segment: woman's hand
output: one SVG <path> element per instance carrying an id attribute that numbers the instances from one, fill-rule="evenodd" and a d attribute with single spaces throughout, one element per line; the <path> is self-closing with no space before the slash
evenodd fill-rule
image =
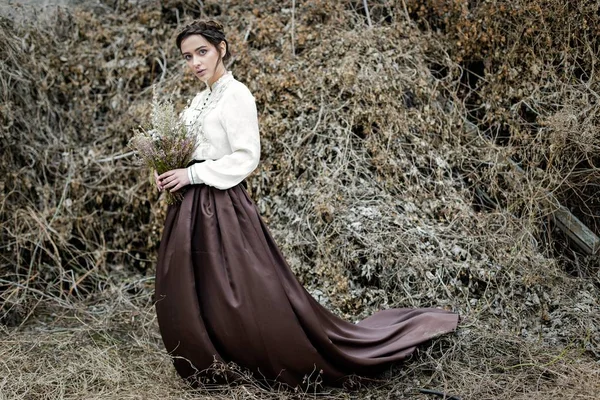
<path id="1" fill-rule="evenodd" d="M 159 191 L 162 191 L 163 189 L 163 187 L 160 181 L 159 176 L 156 170 L 154 170 L 154 173 L 155 183 Z"/>
<path id="2" fill-rule="evenodd" d="M 187 169 L 184 168 L 180 169 L 176 169 L 168 171 L 162 174 L 157 176 L 157 185 L 159 188 L 159 190 L 163 190 L 167 189 L 171 192 L 175 192 L 185 186 L 190 184 L 188 173 Z"/>

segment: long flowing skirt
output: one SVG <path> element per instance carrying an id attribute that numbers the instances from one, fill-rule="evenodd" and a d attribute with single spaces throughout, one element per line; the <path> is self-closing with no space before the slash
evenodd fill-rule
<path id="1" fill-rule="evenodd" d="M 439 309 L 390 309 L 378 312 L 356 324 L 342 320 L 321 306 L 301 285 L 287 264 L 243 186 L 239 185 L 227 190 L 220 190 L 204 185 L 189 186 L 181 203 L 169 207 L 160 246 L 156 273 L 155 304 L 160 331 L 166 349 L 173 357 L 174 366 L 179 374 L 193 383 L 207 374 L 214 362 L 232 362 L 250 371 L 260 378 L 284 383 L 294 386 L 306 383 L 306 377 L 331 385 L 342 384 L 348 375 L 369 375 L 391 362 L 404 359 L 414 351 L 416 346 L 432 338 L 455 330 L 459 315 Z"/>

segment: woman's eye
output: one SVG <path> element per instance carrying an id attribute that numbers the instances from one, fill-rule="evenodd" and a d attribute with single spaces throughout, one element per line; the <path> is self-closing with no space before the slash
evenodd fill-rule
<path id="1" fill-rule="evenodd" d="M 187 61 L 189 61 L 191 58 L 191 56 L 187 55 L 183 57 L 185 58 L 184 59 Z"/>
<path id="2" fill-rule="evenodd" d="M 201 56 L 202 55 L 206 54 L 207 51 L 203 49 L 204 50 L 200 50 L 199 52 Z"/>

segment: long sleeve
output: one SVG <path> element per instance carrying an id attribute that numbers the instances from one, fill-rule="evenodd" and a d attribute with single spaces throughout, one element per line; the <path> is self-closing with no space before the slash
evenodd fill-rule
<path id="1" fill-rule="evenodd" d="M 260 144 L 257 111 L 254 98 L 250 91 L 242 83 L 230 89 L 222 99 L 223 105 L 219 113 L 219 122 L 224 129 L 231 153 L 214 160 L 207 160 L 202 163 L 194 164 L 188 168 L 188 175 L 192 184 L 204 184 L 224 190 L 233 187 L 241 182 L 258 166 L 260 155 Z"/>

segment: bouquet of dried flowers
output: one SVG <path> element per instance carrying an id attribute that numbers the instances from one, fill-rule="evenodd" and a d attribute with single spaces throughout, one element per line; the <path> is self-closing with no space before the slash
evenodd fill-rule
<path id="1" fill-rule="evenodd" d="M 160 100 L 155 91 L 153 96 L 150 126 L 142 127 L 134 131 L 134 135 L 128 144 L 136 153 L 140 164 L 157 171 L 159 175 L 172 169 L 183 168 L 190 162 L 197 145 L 196 135 L 189 131 L 175 110 L 175 106 L 170 99 Z M 166 191 L 166 199 L 168 204 L 174 204 L 183 200 L 183 194 L 180 190 L 173 193 Z"/>

